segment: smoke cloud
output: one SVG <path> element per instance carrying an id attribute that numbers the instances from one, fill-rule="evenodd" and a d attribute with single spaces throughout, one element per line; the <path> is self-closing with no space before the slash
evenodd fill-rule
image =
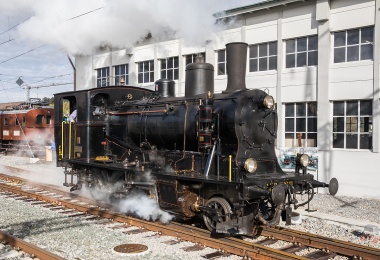
<path id="1" fill-rule="evenodd" d="M 203 43 L 210 38 L 210 35 L 220 29 L 216 26 L 213 14 L 228 9 L 253 3 L 258 1 L 238 0 L 210 0 L 206 1 L 198 0 L 189 1 L 171 0 L 141 0 L 137 1 L 129 0 L 58 0 L 54 1 L 48 0 L 13 0 L 0 2 L 0 14 L 10 16 L 22 13 L 29 14 L 24 17 L 32 16 L 17 27 L 17 35 L 23 39 L 34 42 L 36 44 L 48 44 L 60 47 L 70 54 L 90 54 L 99 46 L 106 45 L 115 48 L 127 48 L 131 47 L 150 33 L 154 40 L 163 40 L 169 38 L 183 38 L 187 44 L 196 44 Z"/>

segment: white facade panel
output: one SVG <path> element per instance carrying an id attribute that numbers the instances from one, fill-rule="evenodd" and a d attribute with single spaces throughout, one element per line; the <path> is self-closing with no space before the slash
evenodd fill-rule
<path id="1" fill-rule="evenodd" d="M 342 0 L 336 1 L 331 1 L 331 8 L 330 21 L 331 31 L 335 31 L 344 30 L 350 28 L 356 28 L 374 25 L 375 13 L 375 1 L 361 0 L 350 1 Z"/>
<path id="2" fill-rule="evenodd" d="M 92 63 L 92 56 L 76 56 L 75 60 L 76 74 L 76 84 L 77 90 L 90 88 L 95 87 L 94 84 L 96 76 L 96 74 L 93 68 Z"/>
<path id="3" fill-rule="evenodd" d="M 155 55 L 154 54 L 154 49 L 155 51 L 154 45 L 145 45 L 147 46 L 136 47 L 134 50 L 134 62 L 140 62 L 154 59 Z"/>
<path id="4" fill-rule="evenodd" d="M 277 23 L 278 15 L 276 12 L 268 15 L 256 16 L 249 18 L 247 18 L 246 35 L 245 37 L 248 44 L 254 44 L 273 41 L 277 41 Z"/>
<path id="5" fill-rule="evenodd" d="M 112 54 L 112 64 L 113 66 L 118 65 L 126 64 L 130 62 L 131 53 L 126 50 L 122 50 L 118 51 L 114 51 Z"/>
<path id="6" fill-rule="evenodd" d="M 319 155 L 318 160 L 319 169 L 318 180 L 328 182 L 333 177 L 337 178 L 339 182 L 339 188 L 338 195 L 343 196 L 350 196 L 372 198 L 380 198 L 380 189 L 378 189 L 379 177 L 378 171 L 375 170 L 378 169 L 379 154 L 368 151 L 340 150 L 332 150 L 330 151 L 318 151 Z M 326 192 L 325 189 L 319 189 L 320 192 Z"/>
<path id="7" fill-rule="evenodd" d="M 162 58 L 166 58 L 170 57 L 179 56 L 179 41 L 169 41 L 171 42 L 167 42 L 156 44 L 156 56 L 158 59 Z"/>
<path id="8" fill-rule="evenodd" d="M 230 42 L 238 42 L 242 41 L 242 37 L 241 28 L 236 29 L 228 30 L 218 33 L 212 41 L 212 44 L 215 50 L 225 49 L 225 45 Z"/>
<path id="9" fill-rule="evenodd" d="M 316 13 L 316 9 L 315 5 L 308 5 L 301 7 L 292 9 L 284 10 L 283 13 L 283 18 L 282 31 L 283 33 L 282 38 L 285 39 L 295 38 L 304 36 L 313 35 L 317 34 L 317 28 Z"/>
<path id="10" fill-rule="evenodd" d="M 93 59 L 93 64 L 94 68 L 100 68 L 107 67 L 111 66 L 112 57 L 112 53 L 107 53 L 105 54 L 95 55 Z"/>
<path id="11" fill-rule="evenodd" d="M 338 64 L 334 64 L 330 69 L 330 91 L 329 95 L 331 100 L 358 99 L 373 99 L 373 61 L 362 61 L 360 62 L 355 62 Z"/>
<path id="12" fill-rule="evenodd" d="M 267 72 L 262 72 L 248 73 L 246 79 L 246 87 L 250 89 L 259 89 L 269 91 L 269 94 L 275 98 L 275 100 L 277 100 L 276 95 L 277 75 L 277 71 L 269 71 Z"/>
<path id="13" fill-rule="evenodd" d="M 282 75 L 282 101 L 285 102 L 315 101 L 316 99 L 317 70 L 315 67 L 314 67 L 307 67 L 303 68 L 284 69 Z"/>

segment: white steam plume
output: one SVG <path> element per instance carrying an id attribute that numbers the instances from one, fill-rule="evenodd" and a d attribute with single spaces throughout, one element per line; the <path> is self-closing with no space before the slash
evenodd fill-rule
<path id="1" fill-rule="evenodd" d="M 150 198 L 144 194 L 140 193 L 136 193 L 120 202 L 118 206 L 119 211 L 123 213 L 129 213 L 134 214 L 146 220 L 151 220 L 155 221 L 158 220 L 162 222 L 162 223 L 166 223 L 170 222 L 173 216 L 166 212 L 161 210 L 158 206 L 157 202 L 153 199 Z"/>
<path id="2" fill-rule="evenodd" d="M 27 40 L 31 40 L 37 44 L 51 44 L 59 47 L 71 54 L 91 54 L 95 48 L 101 45 L 108 45 L 115 48 L 126 48 L 130 47 L 143 38 L 150 32 L 154 39 L 162 40 L 169 35 L 178 38 L 183 38 L 189 44 L 195 44 L 204 43 L 216 29 L 213 14 L 230 8 L 251 4 L 258 1 L 238 0 L 194 0 L 190 1 L 172 0 L 162 0 L 158 1 L 152 0 L 78 0 L 13 0 L 0 2 L 0 14 L 9 16 L 27 12 L 32 17 L 17 27 L 19 36 Z"/>

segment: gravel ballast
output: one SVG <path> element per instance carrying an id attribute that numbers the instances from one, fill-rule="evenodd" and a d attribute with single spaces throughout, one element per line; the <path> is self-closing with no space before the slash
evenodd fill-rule
<path id="1" fill-rule="evenodd" d="M 151 232 L 129 235 L 123 233 L 118 229 L 113 230 L 104 225 L 99 225 L 91 221 L 85 221 L 78 218 L 68 218 L 63 214 L 41 207 L 33 206 L 25 202 L 7 198 L 0 194 L 0 229 L 51 251 L 67 259 L 179 259 L 205 259 L 201 256 L 216 251 L 208 247 L 200 251 L 188 252 L 180 249 L 194 244 L 186 241 L 175 245 L 168 245 L 163 242 L 174 238 L 164 236 L 149 236 L 156 233 Z M 309 208 L 317 211 L 311 212 L 305 212 L 306 206 L 295 210 L 301 214 L 302 220 L 301 224 L 286 226 L 284 222 L 280 222 L 282 226 L 368 246 L 380 248 L 379 236 L 377 232 L 372 233 L 364 232 L 369 226 L 380 228 L 380 205 L 379 200 L 339 196 L 339 191 L 336 196 L 321 194 L 316 194 Z M 43 180 L 47 183 L 62 186 L 64 177 L 62 169 L 55 167 L 54 163 L 42 161 L 31 163 L 29 158 L 10 156 L 0 156 L 0 165 L 11 166 L 35 172 L 35 174 L 27 173 L 31 179 Z M 113 247 L 127 243 L 140 243 L 148 246 L 149 250 L 138 256 L 129 256 L 114 252 Z M 4 247 L 0 246 L 0 260 L 4 257 Z M 236 256 L 217 258 L 220 259 L 241 259 Z M 16 173 L 17 176 L 26 177 L 27 174 Z"/>

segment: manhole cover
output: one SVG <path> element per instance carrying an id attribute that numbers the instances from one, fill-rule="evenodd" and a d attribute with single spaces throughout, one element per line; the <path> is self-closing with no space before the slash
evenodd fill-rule
<path id="1" fill-rule="evenodd" d="M 147 250 L 149 248 L 145 245 L 141 244 L 123 244 L 121 245 L 117 245 L 119 246 L 114 247 L 114 251 L 118 252 L 119 253 L 134 254 L 143 252 Z"/>

